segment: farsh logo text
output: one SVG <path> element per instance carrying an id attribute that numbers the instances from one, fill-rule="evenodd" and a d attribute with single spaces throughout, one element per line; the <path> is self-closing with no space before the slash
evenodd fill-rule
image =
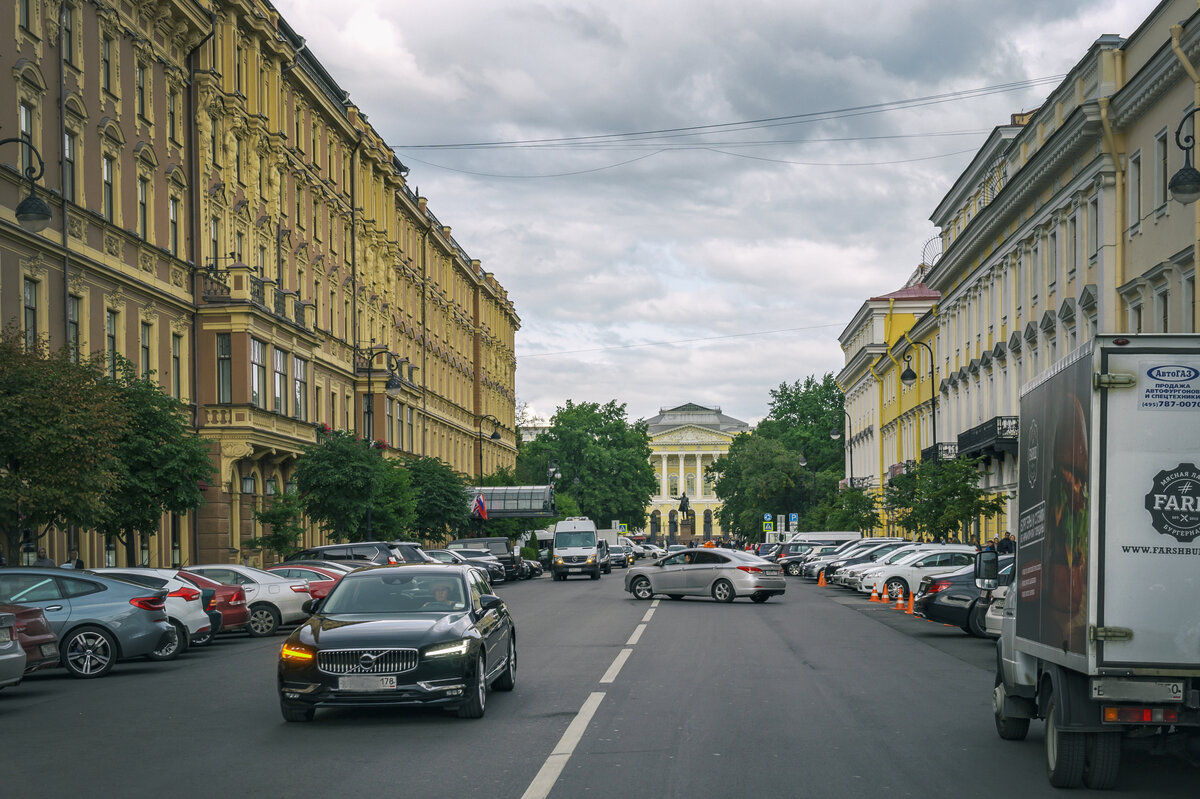
<path id="1" fill-rule="evenodd" d="M 1200 471 L 1193 463 L 1181 463 L 1175 468 L 1162 471 L 1155 476 L 1150 492 L 1145 496 L 1145 507 L 1150 513 L 1153 527 L 1161 534 L 1170 536 L 1182 543 L 1189 543 L 1200 537 Z"/>

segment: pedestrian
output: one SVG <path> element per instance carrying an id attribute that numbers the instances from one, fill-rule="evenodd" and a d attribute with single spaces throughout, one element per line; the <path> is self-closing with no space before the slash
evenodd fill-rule
<path id="1" fill-rule="evenodd" d="M 1015 550 L 1015 541 L 1012 536 L 1011 533 L 1006 531 L 1003 538 L 999 540 L 996 550 L 999 554 L 1012 554 Z"/>
<path id="2" fill-rule="evenodd" d="M 78 569 L 84 569 L 84 564 L 78 555 L 78 551 L 74 549 L 70 549 L 68 552 L 68 557 L 66 561 L 61 564 L 61 568 Z"/>
<path id="3" fill-rule="evenodd" d="M 45 547 L 39 547 L 38 552 L 38 557 L 31 566 L 42 568 L 56 568 L 55 562 L 47 556 L 47 552 Z"/>

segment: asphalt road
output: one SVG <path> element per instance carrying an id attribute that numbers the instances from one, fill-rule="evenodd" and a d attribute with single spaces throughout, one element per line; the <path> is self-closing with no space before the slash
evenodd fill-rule
<path id="1" fill-rule="evenodd" d="M 1052 796 L 1043 771 L 1041 723 L 1035 722 L 1025 743 L 1000 741 L 990 720 L 993 645 L 846 593 L 791 579 L 787 595 L 758 606 L 743 599 L 726 606 L 707 600 L 638 602 L 622 591 L 623 571 L 601 579 L 553 583 L 548 577 L 499 587 L 517 622 L 519 665 L 515 692 L 491 694 L 484 720 L 462 720 L 441 711 L 370 709 L 321 710 L 312 724 L 287 724 L 280 718 L 274 686 L 274 661 L 283 638 L 224 637 L 171 663 L 127 662 L 99 681 L 75 681 L 60 670 L 40 673 L 0 693 L 0 796 L 55 797 L 97 792 L 125 797 L 304 796 L 354 795 L 421 797 L 460 795 L 507 797 L 743 797 Z M 1127 755 L 1114 796 L 1194 797 L 1200 770 L 1177 760 Z"/>

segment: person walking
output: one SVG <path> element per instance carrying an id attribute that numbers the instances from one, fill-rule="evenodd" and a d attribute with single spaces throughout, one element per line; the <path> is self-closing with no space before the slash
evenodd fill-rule
<path id="1" fill-rule="evenodd" d="M 68 557 L 66 561 L 61 564 L 61 568 L 78 569 L 83 569 L 84 567 L 83 561 L 78 556 L 78 551 L 72 548 L 68 553 Z"/>
<path id="2" fill-rule="evenodd" d="M 57 564 L 53 560 L 48 557 L 46 547 L 39 547 L 38 552 L 38 558 L 33 562 L 32 566 L 40 568 L 56 568 Z"/>

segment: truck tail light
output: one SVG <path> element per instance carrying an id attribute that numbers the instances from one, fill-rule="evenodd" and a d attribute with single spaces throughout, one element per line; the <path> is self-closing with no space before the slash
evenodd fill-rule
<path id="1" fill-rule="evenodd" d="M 1178 712 L 1175 708 L 1152 707 L 1106 706 L 1103 709 L 1103 718 L 1106 723 L 1174 724 L 1178 722 L 1179 716 Z"/>

